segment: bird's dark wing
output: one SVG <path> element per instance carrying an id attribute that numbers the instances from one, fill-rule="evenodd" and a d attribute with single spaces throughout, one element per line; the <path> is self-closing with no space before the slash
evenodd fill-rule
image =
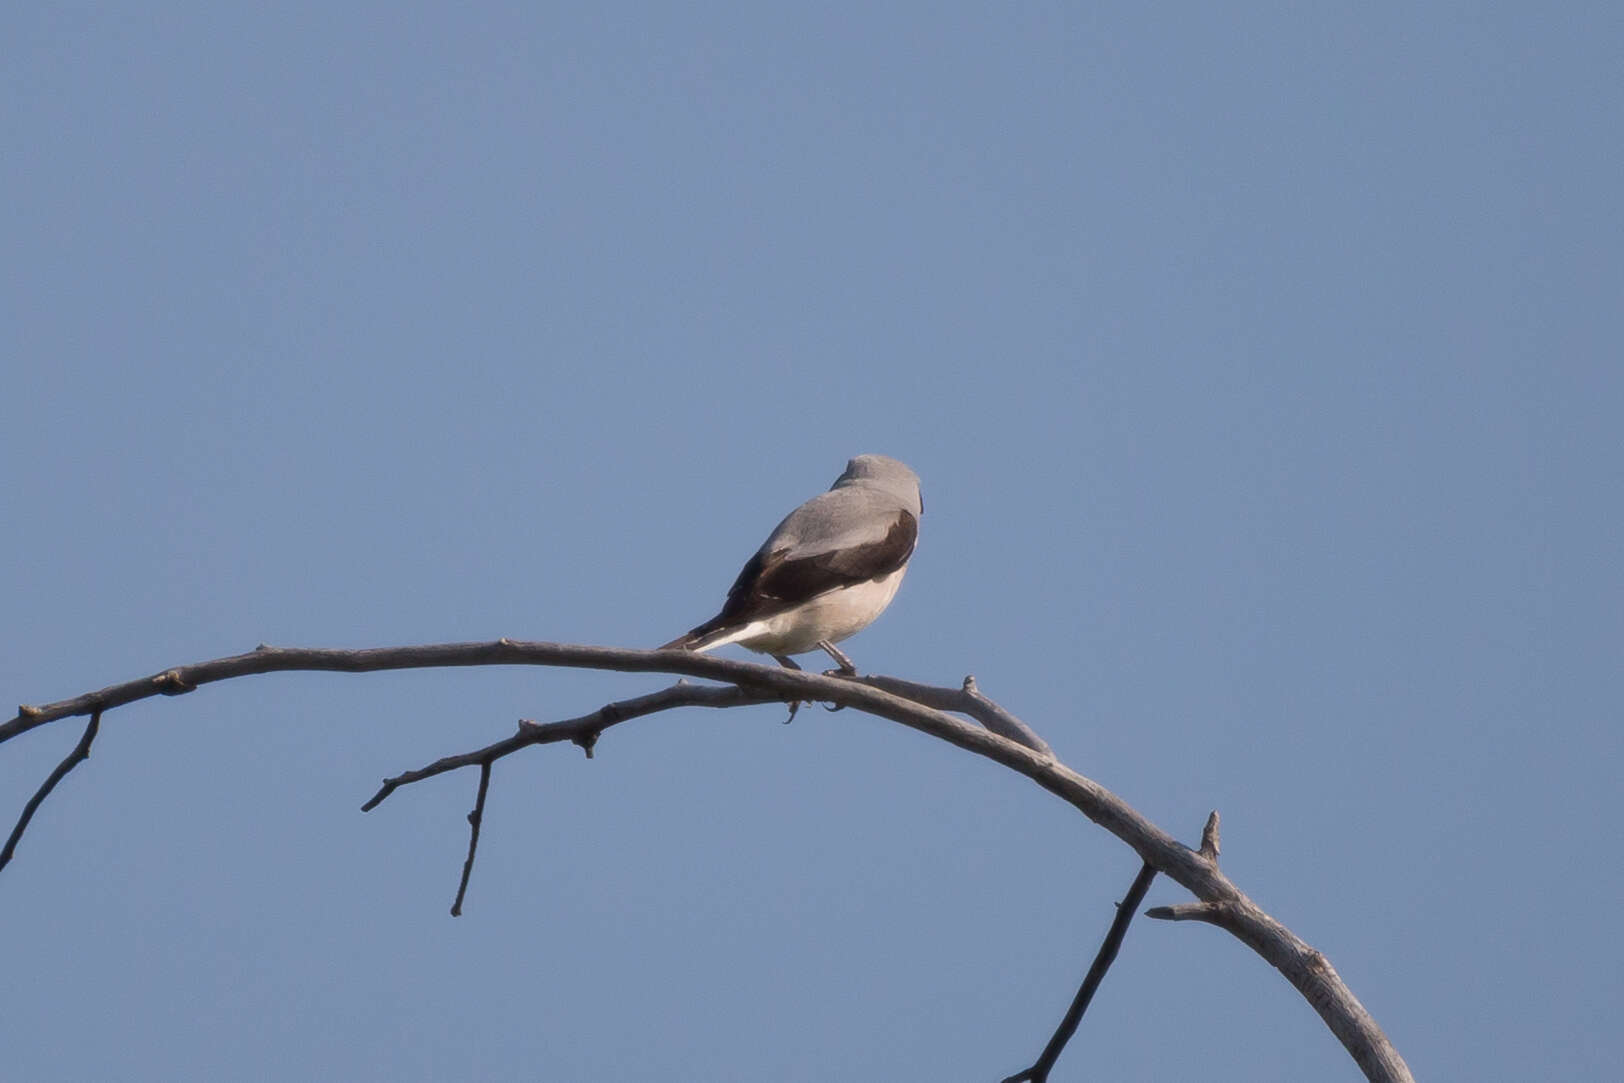
<path id="1" fill-rule="evenodd" d="M 883 536 L 859 545 L 810 555 L 796 559 L 786 559 L 782 550 L 771 553 L 763 560 L 758 553 L 730 590 L 724 613 L 736 606 L 748 610 L 748 620 L 792 607 L 831 590 L 881 578 L 901 568 L 910 557 L 917 539 L 917 519 L 908 511 L 899 511 Z"/>
<path id="2" fill-rule="evenodd" d="M 787 560 L 788 548 L 759 551 L 749 560 L 729 591 L 721 612 L 674 643 L 698 640 L 719 629 L 733 627 L 788 610 L 816 596 L 838 588 L 882 578 L 901 568 L 913 553 L 919 526 L 913 513 L 899 509 L 885 533 L 868 542 Z"/>

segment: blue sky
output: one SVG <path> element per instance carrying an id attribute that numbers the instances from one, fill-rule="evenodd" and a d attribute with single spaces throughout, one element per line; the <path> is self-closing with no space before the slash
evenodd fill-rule
<path id="1" fill-rule="evenodd" d="M 708 616 L 769 527 L 862 451 L 897 455 L 922 475 L 927 508 L 917 557 L 893 609 L 847 647 L 864 669 L 944 684 L 974 675 L 1079 769 L 1192 843 L 1209 808 L 1223 812 L 1228 874 L 1334 963 L 1423 1079 L 1609 1079 L 1624 1074 L 1617 811 L 1621 757 L 1624 228 L 1624 18 L 1615 5 L 1168 6 L 286 5 L 267 10 L 182 3 L 132 8 L 25 5 L 1 36 L 0 353 L 7 379 L 0 436 L 0 685 L 12 702 L 41 702 L 260 643 L 355 646 L 509 637 L 652 646 Z M 685 712 L 608 734 L 593 761 L 554 747 L 499 764 L 465 917 L 449 918 L 476 778 L 440 778 L 358 813 L 382 776 L 659 685 L 656 678 L 525 670 L 259 677 L 118 710 L 0 876 L 7 1070 L 24 1079 L 996 1080 L 1040 1050 L 1138 865 L 1123 845 L 1011 772 L 853 712 Z M 1354 1080 L 1353 1063 L 1277 973 L 1216 929 L 1138 923 L 1055 1079 Z M 77 736 L 69 722 L 0 748 L 0 811 L 9 819 Z"/>

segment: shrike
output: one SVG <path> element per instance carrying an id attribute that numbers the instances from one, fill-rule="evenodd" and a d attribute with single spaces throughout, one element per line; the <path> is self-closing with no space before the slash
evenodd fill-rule
<path id="1" fill-rule="evenodd" d="M 740 572 L 719 614 L 661 648 L 702 651 L 732 643 L 772 656 L 783 666 L 800 669 L 790 656 L 822 648 L 846 674 L 856 674 L 855 665 L 834 645 L 870 625 L 893 600 L 915 546 L 922 503 L 918 476 L 903 463 L 882 455 L 861 455 L 852 459 L 830 490 L 807 501 L 785 518 Z"/>

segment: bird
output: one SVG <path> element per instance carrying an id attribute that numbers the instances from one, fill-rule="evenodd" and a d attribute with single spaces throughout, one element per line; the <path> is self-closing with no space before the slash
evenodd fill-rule
<path id="1" fill-rule="evenodd" d="M 883 455 L 865 454 L 851 458 L 831 488 L 800 505 L 780 522 L 740 572 L 718 614 L 660 648 L 704 651 L 734 643 L 771 656 L 783 667 L 801 669 L 791 656 L 821 649 L 836 663 L 843 676 L 858 673 L 850 658 L 834 645 L 869 626 L 893 600 L 916 544 L 923 504 L 918 475 L 901 461 Z"/>

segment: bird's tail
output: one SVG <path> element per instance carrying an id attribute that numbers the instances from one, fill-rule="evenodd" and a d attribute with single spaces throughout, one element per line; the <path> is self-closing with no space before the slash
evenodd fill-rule
<path id="1" fill-rule="evenodd" d="M 696 646 L 701 640 L 691 631 L 655 649 L 666 650 L 672 649 L 695 650 L 701 649 Z"/>
<path id="2" fill-rule="evenodd" d="M 702 652 L 731 642 L 740 630 L 737 626 L 723 624 L 719 618 L 713 618 L 658 648 L 662 650 L 679 649 L 697 652 Z"/>

